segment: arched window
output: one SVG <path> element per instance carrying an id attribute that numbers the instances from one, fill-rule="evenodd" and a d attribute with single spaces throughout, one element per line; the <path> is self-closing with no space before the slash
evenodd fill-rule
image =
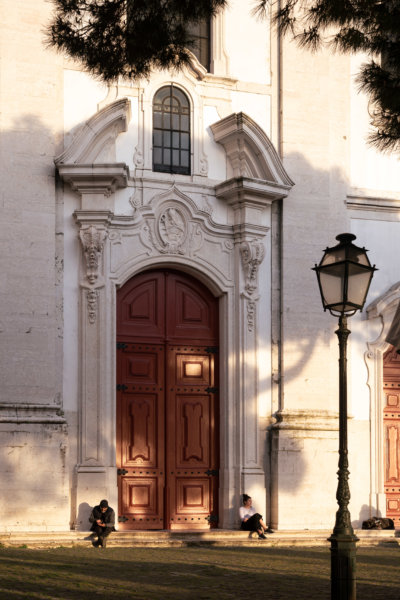
<path id="1" fill-rule="evenodd" d="M 153 100 L 153 171 L 190 175 L 190 106 L 188 98 L 185 93 L 171 84 L 158 90 Z"/>

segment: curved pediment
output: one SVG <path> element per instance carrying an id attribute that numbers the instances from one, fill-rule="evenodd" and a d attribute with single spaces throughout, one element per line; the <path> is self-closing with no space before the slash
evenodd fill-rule
<path id="1" fill-rule="evenodd" d="M 280 186 L 288 191 L 295 184 L 287 173 L 272 143 L 261 127 L 247 115 L 241 112 L 234 113 L 212 125 L 211 128 L 215 141 L 223 145 L 226 153 L 230 169 L 229 178 L 248 178 L 262 180 Z"/>
<path id="2" fill-rule="evenodd" d="M 98 112 L 85 123 L 74 137 L 71 143 L 62 154 L 55 159 L 56 166 L 66 164 L 80 164 L 111 163 L 115 162 L 115 140 L 120 133 L 126 131 L 130 117 L 130 103 L 128 99 L 121 99 L 107 106 Z"/>

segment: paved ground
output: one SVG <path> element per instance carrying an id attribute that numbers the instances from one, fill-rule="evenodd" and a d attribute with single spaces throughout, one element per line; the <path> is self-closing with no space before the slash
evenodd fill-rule
<path id="1" fill-rule="evenodd" d="M 6 600 L 32 599 L 51 600 L 56 599 L 71 600 L 80 599 L 123 600 L 127 599 L 156 600 L 172 599 L 177 600 L 241 599 L 246 600 L 261 599 L 330 600 L 330 554 L 327 548 L 210 548 L 108 548 L 104 550 L 93 548 L 60 548 L 49 550 L 33 550 L 25 548 L 0 548 L 0 598 Z M 357 554 L 357 596 L 359 600 L 400 600 L 400 546 L 359 548 Z"/>

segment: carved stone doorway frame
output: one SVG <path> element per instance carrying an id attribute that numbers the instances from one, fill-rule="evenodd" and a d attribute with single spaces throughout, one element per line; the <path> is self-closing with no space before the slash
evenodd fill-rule
<path id="1" fill-rule="evenodd" d="M 117 215 L 115 199 L 119 190 L 134 182 L 125 163 L 101 162 L 105 145 L 109 157 L 119 134 L 127 129 L 130 118 L 130 101 L 123 98 L 104 108 L 85 125 L 64 153 L 55 161 L 61 179 L 80 195 L 80 208 L 73 213 L 78 226 L 82 252 L 79 279 L 80 306 L 79 359 L 78 453 L 75 471 L 72 512 L 82 514 L 81 507 L 92 505 L 105 496 L 117 507 L 116 436 L 116 289 L 133 276 L 147 269 L 165 267 L 184 271 L 202 281 L 220 301 L 221 372 L 220 411 L 220 528 L 235 526 L 240 492 L 249 492 L 260 506 L 269 504 L 265 466 L 265 423 L 268 419 L 267 397 L 271 394 L 271 379 L 267 364 L 271 361 L 271 322 L 257 317 L 262 305 L 264 315 L 271 314 L 272 204 L 286 197 L 293 185 L 267 136 L 252 119 L 241 113 L 231 115 L 210 127 L 215 139 L 226 151 L 228 179 L 213 188 L 204 183 L 192 184 L 192 191 L 165 181 L 152 188 L 147 182 L 147 200 L 133 203 L 133 215 Z M 226 204 L 232 215 L 232 225 L 214 222 L 210 208 L 213 197 Z M 176 229 L 167 235 L 163 227 L 167 218 L 174 219 Z M 208 196 L 205 207 L 198 202 L 207 192 Z M 264 419 L 260 419 L 261 406 Z"/>
<path id="2" fill-rule="evenodd" d="M 385 404 L 383 378 L 383 356 L 391 345 L 385 340 L 400 301 L 400 283 L 396 283 L 384 294 L 367 307 L 368 319 L 381 329 L 375 340 L 368 342 L 368 349 L 365 355 L 365 359 L 368 370 L 368 384 L 370 391 L 370 408 L 371 438 L 370 442 L 371 454 L 371 480 L 370 505 L 378 516 L 386 516 L 386 499 L 384 485 L 385 478 L 384 469 L 384 444 L 383 411 Z"/>

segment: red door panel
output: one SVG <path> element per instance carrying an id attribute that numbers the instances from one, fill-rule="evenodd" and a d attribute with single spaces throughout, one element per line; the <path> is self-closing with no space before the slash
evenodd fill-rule
<path id="1" fill-rule="evenodd" d="M 393 348 L 386 352 L 384 358 L 384 392 L 385 396 L 384 419 L 384 453 L 386 509 L 386 516 L 394 520 L 396 529 L 400 529 L 400 357 Z"/>
<path id="2" fill-rule="evenodd" d="M 170 529 L 201 528 L 214 525 L 217 515 L 218 465 L 218 450 L 216 442 L 216 400 L 217 390 L 215 383 L 214 355 L 206 351 L 205 347 L 190 347 L 172 346 L 167 349 L 168 357 L 167 404 L 169 408 L 167 412 L 167 470 L 169 483 L 168 498 Z"/>
<path id="3" fill-rule="evenodd" d="M 167 337 L 171 341 L 177 343 L 189 343 L 193 344 L 200 343 L 217 344 L 218 340 L 217 305 L 215 299 L 210 292 L 196 281 L 179 274 L 169 274 L 167 283 L 168 301 Z"/>
<path id="4" fill-rule="evenodd" d="M 171 528 L 176 529 L 209 528 L 217 525 L 218 473 L 218 391 L 216 386 L 215 347 L 218 341 L 218 316 L 217 301 L 207 289 L 193 278 L 173 272 L 161 270 L 141 274 L 128 282 L 118 293 L 117 352 L 117 446 L 119 477 L 119 525 L 121 529 L 152 529 Z M 177 340 L 182 343 L 172 345 Z"/>
<path id="5" fill-rule="evenodd" d="M 117 385 L 118 464 L 119 476 L 119 514 L 124 520 L 120 525 L 120 529 L 145 529 L 162 528 L 164 517 L 165 452 L 164 429 L 165 398 L 164 381 L 164 347 L 159 345 L 149 345 L 120 342 L 118 350 L 118 381 L 123 382 Z"/>
<path id="6" fill-rule="evenodd" d="M 165 336 L 165 277 L 159 272 L 151 273 L 144 273 L 132 279 L 125 284 L 118 293 L 118 310 L 117 314 L 118 322 L 118 340 L 128 339 L 133 340 L 143 339 L 147 341 L 163 340 Z"/>

